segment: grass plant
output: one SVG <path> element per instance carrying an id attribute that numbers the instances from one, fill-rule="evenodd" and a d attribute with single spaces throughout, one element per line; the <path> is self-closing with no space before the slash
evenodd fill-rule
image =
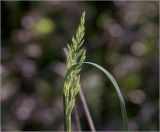
<path id="1" fill-rule="evenodd" d="M 85 62 L 86 54 L 86 50 L 82 46 L 84 42 L 85 28 L 84 26 L 85 22 L 85 13 L 84 11 L 81 17 L 80 22 L 80 23 L 76 32 L 75 38 L 74 36 L 72 39 L 72 43 L 67 45 L 67 55 L 66 68 L 66 72 L 64 80 L 63 98 L 64 100 L 64 123 L 65 131 L 71 132 L 71 114 L 73 110 L 75 104 L 76 96 L 78 93 L 80 89 L 80 73 L 83 64 L 87 64 L 91 65 L 95 67 L 101 71 L 109 78 L 113 85 L 117 93 L 120 103 L 121 111 L 125 130 L 128 130 L 128 122 L 126 110 L 125 105 L 125 103 L 119 87 L 116 81 L 112 75 L 105 69 L 99 65 L 95 63 L 91 62 Z"/>

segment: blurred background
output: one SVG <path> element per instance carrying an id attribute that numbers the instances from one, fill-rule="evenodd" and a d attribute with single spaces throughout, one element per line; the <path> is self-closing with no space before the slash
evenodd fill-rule
<path id="1" fill-rule="evenodd" d="M 91 2 L 63 2 L 54 1 L 38 2 L 31 1 L 29 2 L 9 2 L 1 1 L 1 60 L 1 90 L 0 94 L 1 98 L 1 127 L 3 131 L 36 131 L 63 131 L 63 100 L 62 96 L 63 84 L 63 77 L 65 73 L 65 56 L 63 50 L 67 43 L 71 43 L 71 37 L 74 35 L 79 22 L 82 11 L 86 11 L 86 25 L 85 46 L 87 50 L 87 61 L 91 61 L 101 65 L 105 68 L 109 70 L 116 79 L 120 87 L 126 103 L 127 110 L 129 121 L 129 129 L 133 131 L 139 131 L 143 130 L 154 131 L 159 130 L 159 109 L 158 105 L 159 99 L 159 69 L 158 56 L 159 46 L 158 42 L 159 16 L 159 7 L 158 1 L 148 2 L 129 2 L 125 1 Z M 121 115 L 119 102 L 115 91 L 110 81 L 103 74 L 92 67 L 84 65 L 82 73 L 82 87 L 97 131 L 123 130 L 123 124 Z M 79 97 L 77 97 L 77 106 L 81 124 L 82 130 L 90 130 Z M 72 117 L 72 126 L 73 130 L 77 130 L 74 114 Z"/>

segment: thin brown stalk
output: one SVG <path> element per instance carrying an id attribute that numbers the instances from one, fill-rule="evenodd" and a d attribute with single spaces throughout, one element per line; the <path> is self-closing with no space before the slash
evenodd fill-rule
<path id="1" fill-rule="evenodd" d="M 81 128 L 80 121 L 77 109 L 77 105 L 75 103 L 74 110 L 74 114 L 75 118 L 78 131 L 81 131 Z"/>
<path id="2" fill-rule="evenodd" d="M 80 98 L 82 102 L 83 107 L 85 112 L 85 114 L 87 118 L 91 131 L 94 132 L 96 131 L 95 128 L 91 115 L 89 111 L 88 105 L 87 105 L 85 97 L 83 93 L 82 88 L 80 88 L 79 93 Z"/>

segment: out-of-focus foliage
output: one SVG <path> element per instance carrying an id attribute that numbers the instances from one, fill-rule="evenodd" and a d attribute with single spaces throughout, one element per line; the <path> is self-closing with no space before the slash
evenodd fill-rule
<path id="1" fill-rule="evenodd" d="M 1 77 L 2 83 L 0 95 L 1 97 L 1 124 L 2 130 L 46 130 L 63 130 L 63 105 L 62 101 L 63 85 L 63 77 L 65 73 L 65 57 L 62 48 L 67 46 L 67 42 L 71 42 L 70 38 L 74 35 L 79 22 L 80 15 L 84 10 L 86 13 L 86 25 L 85 46 L 87 50 L 87 59 L 101 65 L 110 71 L 118 81 L 125 99 L 128 114 L 130 130 L 158 130 L 159 121 L 158 117 L 159 85 L 158 45 L 159 11 L 158 1 L 148 2 L 127 2 L 123 1 L 97 2 L 63 2 L 54 1 L 38 2 L 6 2 L 2 1 L 1 4 L 1 66 Z M 104 78 L 104 75 L 94 69 L 84 66 L 82 74 L 82 86 L 86 96 L 96 129 L 102 131 L 119 130 L 123 129 L 119 103 L 112 85 L 109 81 Z M 81 124 L 83 130 L 89 130 L 89 128 L 79 97 L 76 103 L 78 108 Z M 77 130 L 74 115 L 73 116 L 72 124 L 73 130 Z"/>

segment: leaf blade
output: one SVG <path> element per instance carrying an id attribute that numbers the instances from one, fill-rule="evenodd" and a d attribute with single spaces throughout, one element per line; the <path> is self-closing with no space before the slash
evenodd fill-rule
<path id="1" fill-rule="evenodd" d="M 128 130 L 128 121 L 126 109 L 124 100 L 122 94 L 118 85 L 116 81 L 113 76 L 108 72 L 110 71 L 108 71 L 101 66 L 95 63 L 91 62 L 83 62 L 83 64 L 88 64 L 93 66 L 97 68 L 103 72 L 110 80 L 114 86 L 115 89 L 117 93 L 120 103 L 121 110 L 123 121 L 124 127 L 127 132 Z M 68 71 L 66 74 L 65 78 L 67 78 L 67 77 L 74 68 L 79 67 L 77 66 L 81 64 L 79 63 L 77 63 L 73 65 L 72 66 Z"/>
<path id="2" fill-rule="evenodd" d="M 128 121 L 126 109 L 124 100 L 122 94 L 118 85 L 113 76 L 105 69 L 99 65 L 92 62 L 85 62 L 83 63 L 88 64 L 94 66 L 100 70 L 106 75 L 107 75 L 107 76 L 110 80 L 114 86 L 116 91 L 117 92 L 120 103 L 121 110 L 124 126 L 125 130 L 128 130 Z"/>

